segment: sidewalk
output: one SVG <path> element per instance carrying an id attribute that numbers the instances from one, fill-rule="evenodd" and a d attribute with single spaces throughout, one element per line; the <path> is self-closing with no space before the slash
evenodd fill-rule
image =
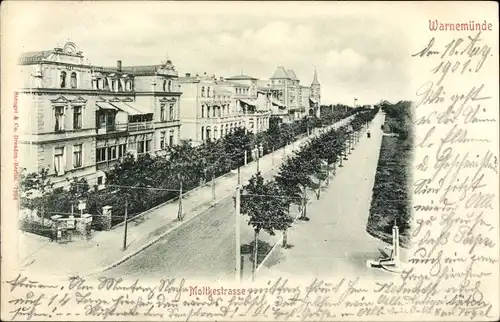
<path id="1" fill-rule="evenodd" d="M 366 267 L 366 260 L 379 258 L 380 254 L 378 248 L 384 244 L 371 236 L 365 231 L 371 201 L 372 189 L 374 183 L 382 137 L 380 126 L 383 122 L 383 116 L 380 112 L 375 118 L 370 127 L 371 135 L 369 140 L 364 133 L 343 166 L 337 169 L 337 174 L 323 191 L 320 200 L 313 200 L 308 206 L 309 222 L 297 221 L 291 229 L 288 235 L 288 241 L 293 247 L 289 249 L 283 249 L 279 243 L 266 260 L 258 269 L 257 278 L 262 280 L 266 278 L 299 276 L 308 277 L 320 277 L 343 276 L 353 274 L 357 276 L 370 276 L 379 278 L 390 277 L 389 273 L 379 270 Z"/>
<path id="2" fill-rule="evenodd" d="M 145 245 L 152 244 L 166 234 L 194 218 L 213 204 L 212 195 L 212 188 L 210 183 L 185 194 L 183 201 L 183 208 L 185 216 L 182 222 L 177 221 L 178 201 L 161 205 L 132 220 L 128 224 L 127 250 L 123 251 L 123 237 L 124 227 L 120 226 L 108 231 L 93 233 L 93 238 L 89 241 L 76 241 L 66 244 L 60 244 L 52 243 L 35 235 L 18 231 L 19 256 L 21 264 L 21 269 L 35 275 L 41 272 L 45 274 L 48 266 L 52 275 L 61 277 L 86 274 L 99 272 L 113 265 L 127 257 L 132 256 L 143 249 Z M 304 137 L 293 144 L 262 157 L 259 161 L 259 169 L 264 174 L 268 173 L 274 169 L 276 172 L 284 157 L 292 154 L 292 146 L 296 150 L 309 139 Z M 237 170 L 216 179 L 215 189 L 216 201 L 226 198 L 235 192 L 237 184 Z M 240 169 L 240 176 L 242 185 L 256 173 L 256 162 L 251 162 Z M 336 128 L 348 122 L 348 118 L 328 127 L 329 128 Z"/>

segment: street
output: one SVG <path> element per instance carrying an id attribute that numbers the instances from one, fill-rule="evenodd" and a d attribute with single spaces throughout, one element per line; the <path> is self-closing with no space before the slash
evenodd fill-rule
<path id="1" fill-rule="evenodd" d="M 234 279 L 235 263 L 235 214 L 233 198 L 229 196 L 190 221 L 173 231 L 158 242 L 120 265 L 103 273 L 109 276 L 148 277 L 152 278 L 167 277 L 180 277 L 219 280 Z M 319 262 L 331 245 L 318 244 L 314 241 L 318 235 L 318 228 L 327 224 L 337 226 L 337 235 L 334 240 L 342 241 L 348 248 L 335 246 L 341 249 L 351 249 L 350 254 L 355 256 L 346 260 L 357 260 L 354 252 L 363 253 L 361 242 L 348 237 L 354 234 L 365 234 L 366 219 L 361 219 L 360 212 L 367 216 L 380 145 L 381 135 L 378 130 L 383 118 L 379 115 L 372 125 L 372 139 L 362 138 L 356 149 L 342 168 L 338 168 L 338 175 L 332 179 L 329 186 L 323 193 L 319 202 L 309 194 L 312 201 L 308 207 L 308 215 L 312 218 L 310 222 L 297 221 L 289 235 L 289 243 L 298 245 L 293 249 L 284 252 L 295 252 L 303 248 L 305 252 L 310 252 L 312 247 L 318 255 Z M 242 216 L 240 221 L 242 245 L 249 244 L 253 241 L 253 229 L 248 226 L 246 217 Z M 259 241 L 270 248 L 281 238 L 281 231 L 273 237 L 262 231 L 259 235 Z M 251 263 L 245 260 L 244 278 L 250 277 Z M 278 167 L 263 175 L 267 181 L 278 171 Z M 327 223 L 333 208 L 338 215 L 333 222 Z M 265 271 L 265 266 L 274 261 L 272 257 L 264 263 L 261 271 Z M 321 268 L 322 264 L 312 265 L 306 267 Z M 349 209 L 351 205 L 355 205 L 358 209 Z M 348 212 L 352 216 L 339 216 Z M 353 184 L 357 187 L 352 191 Z M 350 218 L 355 214 L 357 218 Z M 351 241 L 350 245 L 344 241 Z M 359 194 L 353 195 L 357 190 Z"/>

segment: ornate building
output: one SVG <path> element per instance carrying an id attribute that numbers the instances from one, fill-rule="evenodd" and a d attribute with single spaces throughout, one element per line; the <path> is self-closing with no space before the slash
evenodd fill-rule
<path id="1" fill-rule="evenodd" d="M 294 120 L 300 119 L 307 115 L 315 115 L 319 117 L 320 91 L 321 91 L 316 70 L 314 73 L 313 81 L 310 87 L 300 85 L 300 81 L 293 70 L 287 70 L 282 66 L 278 66 L 268 82 L 262 89 L 270 93 L 269 97 L 272 103 L 272 115 L 278 117 L 285 122 L 290 122 Z"/>
<path id="2" fill-rule="evenodd" d="M 22 54 L 19 61 L 20 73 L 24 79 L 20 89 L 20 108 L 25 111 L 23 131 L 20 142 L 22 153 L 21 165 L 31 172 L 47 167 L 56 186 L 66 185 L 68 177 L 84 177 L 92 184 L 104 184 L 104 170 L 108 169 L 128 152 L 136 155 L 165 151 L 166 145 L 178 144 L 180 131 L 179 110 L 180 89 L 177 78 L 177 72 L 171 61 L 159 65 L 137 66 L 122 66 L 122 61 L 117 61 L 116 67 L 102 67 L 91 65 L 85 62 L 82 53 L 74 43 L 68 41 L 63 48 Z"/>
<path id="3" fill-rule="evenodd" d="M 249 76 L 239 75 L 225 79 L 207 76 L 206 74 L 193 76 L 188 73 L 183 77 L 179 78 L 182 93 L 181 100 L 181 120 L 182 124 L 181 139 L 192 142 L 195 146 L 209 139 L 218 139 L 240 127 L 244 128 L 254 133 L 266 130 L 269 125 L 270 109 L 264 94 L 257 91 L 257 79 Z"/>

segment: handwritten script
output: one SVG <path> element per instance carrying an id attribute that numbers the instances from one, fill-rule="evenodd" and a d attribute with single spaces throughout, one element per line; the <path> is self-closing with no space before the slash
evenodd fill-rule
<path id="1" fill-rule="evenodd" d="M 498 181 L 498 143 L 496 135 L 498 108 L 494 98 L 497 88 L 489 82 L 486 70 L 494 59 L 492 48 L 480 32 L 470 32 L 452 38 L 453 34 L 433 37 L 411 56 L 423 66 L 428 66 L 429 78 L 421 83 L 415 94 L 416 158 L 413 187 L 414 203 L 413 207 L 415 211 L 412 238 L 414 247 L 408 262 L 414 266 L 406 278 L 434 283 L 431 297 L 439 316 L 474 319 L 483 314 L 488 317 L 492 312 L 492 305 L 497 311 L 497 302 L 492 302 L 491 283 L 498 283 Z"/>
<path id="2" fill-rule="evenodd" d="M 187 321 L 194 320 L 232 320 L 240 318 L 256 318 L 276 320 L 329 320 L 338 318 L 351 319 L 413 314 L 437 317 L 455 315 L 473 318 L 490 317 L 492 305 L 484 299 L 479 281 L 473 282 L 474 274 L 466 270 L 460 273 L 462 284 L 455 283 L 455 288 L 440 290 L 441 281 L 455 277 L 459 274 L 442 267 L 437 279 L 426 279 L 416 275 L 410 270 L 392 282 L 373 282 L 369 288 L 360 286 L 359 278 L 351 279 L 342 278 L 334 281 L 316 279 L 307 285 L 299 285 L 282 278 L 268 282 L 266 287 L 247 287 L 239 296 L 234 288 L 219 286 L 205 286 L 200 294 L 192 291 L 201 287 L 190 284 L 186 279 L 164 279 L 156 282 L 126 281 L 120 278 L 101 277 L 90 280 L 78 277 L 61 284 L 44 284 L 21 275 L 7 282 L 10 295 L 8 303 L 9 318 L 15 320 L 34 320 L 58 318 L 96 320 L 110 320 L 135 318 L 139 319 L 150 318 Z"/>

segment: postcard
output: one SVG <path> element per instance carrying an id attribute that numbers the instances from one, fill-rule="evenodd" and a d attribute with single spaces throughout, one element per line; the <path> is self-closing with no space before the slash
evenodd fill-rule
<path id="1" fill-rule="evenodd" d="M 493 2 L 387 2 L 87 1 L 6 1 L 1 5 L 2 103 L 1 320 L 8 321 L 495 321 L 499 320 L 499 111 L 499 35 L 498 4 Z"/>

